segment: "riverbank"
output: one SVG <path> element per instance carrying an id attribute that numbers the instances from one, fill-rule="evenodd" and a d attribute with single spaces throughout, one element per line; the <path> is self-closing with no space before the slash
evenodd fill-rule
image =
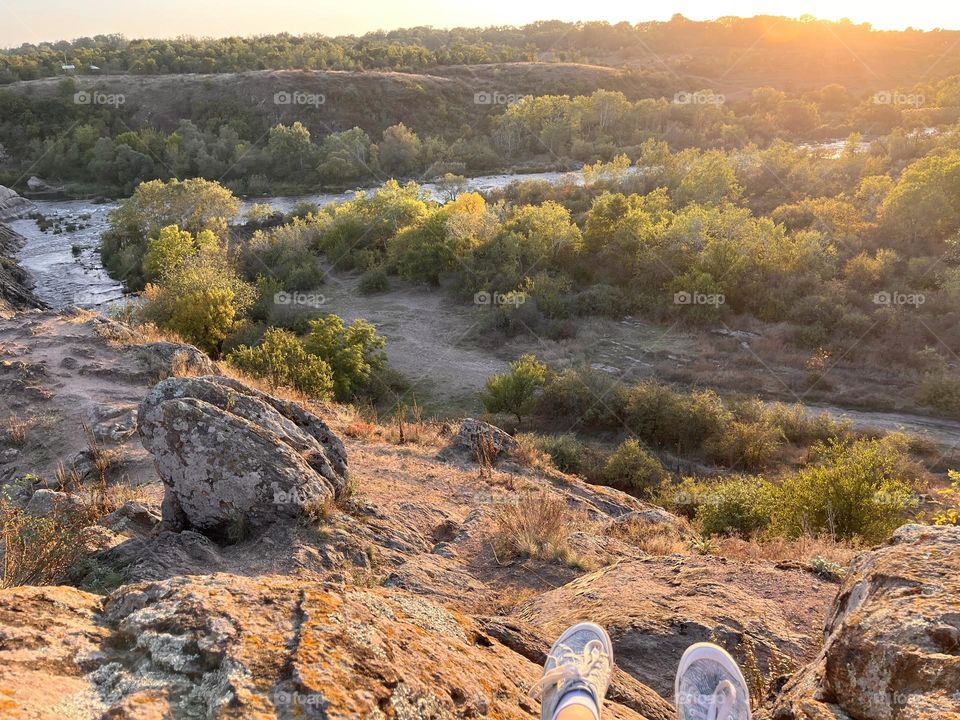
<path id="1" fill-rule="evenodd" d="M 0 223 L 0 312 L 7 313 L 17 310 L 47 307 L 47 303 L 43 302 L 34 292 L 34 284 L 30 274 L 16 261 L 15 257 L 25 243 L 25 239 L 5 224 Z"/>

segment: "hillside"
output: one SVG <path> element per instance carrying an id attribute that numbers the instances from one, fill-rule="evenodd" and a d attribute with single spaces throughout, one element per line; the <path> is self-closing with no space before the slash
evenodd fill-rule
<path id="1" fill-rule="evenodd" d="M 833 717 L 954 718 L 960 707 L 945 691 L 955 686 L 956 612 L 957 530 L 914 527 L 900 529 L 891 544 L 859 556 L 839 586 L 803 559 L 702 555 L 689 551 L 687 522 L 616 490 L 592 486 L 507 450 L 513 441 L 495 434 L 504 454 L 491 465 L 477 449 L 477 425 L 410 424 L 401 443 L 395 428 L 367 423 L 346 406 L 313 403 L 308 408 L 224 376 L 192 347 L 137 336 L 124 326 L 89 313 L 27 312 L 0 323 L 5 355 L 1 414 L 10 418 L 2 485 L 8 524 L 21 506 L 41 530 L 49 520 L 84 549 L 65 577 L 77 587 L 14 587 L 0 591 L 0 707 L 9 718 L 401 718 L 532 717 L 539 707 L 525 696 L 551 639 L 565 623 L 590 617 L 610 628 L 619 666 L 608 698 L 607 717 L 669 719 L 673 669 L 686 644 L 713 638 L 744 660 L 748 647 L 774 690 L 762 701 L 761 716 L 783 720 Z M 550 537 L 549 550 L 518 553 L 517 530 Z M 7 545 L 7 580 L 35 560 Z M 925 673 L 892 673 L 905 662 L 922 664 Z M 99 509 L 80 524 L 81 507 L 90 501 Z M 842 672 L 846 662 L 858 663 L 859 681 Z M 778 676 L 786 668 L 800 668 L 791 680 Z"/>
<path id="2" fill-rule="evenodd" d="M 243 115 L 254 114 L 270 124 L 303 121 L 323 134 L 359 127 L 374 135 L 399 122 L 412 127 L 434 127 L 442 133 L 453 133 L 491 113 L 503 111 L 503 104 L 475 102 L 475 93 L 498 93 L 520 96 L 528 94 L 588 94 L 598 89 L 618 90 L 634 98 L 672 94 L 672 85 L 657 78 L 607 67 L 558 63 L 510 63 L 436 68 L 425 72 L 268 70 L 233 73 L 142 76 L 128 75 L 78 76 L 72 79 L 76 91 L 124 96 L 123 110 L 130 113 L 136 128 L 145 124 L 171 133 L 180 121 L 206 112 L 217 113 L 227 120 L 235 107 Z M 31 97 L 53 99 L 59 96 L 62 77 L 12 83 L 3 90 Z M 276 104 L 274 95 L 285 92 L 323 97 L 314 104 Z"/>

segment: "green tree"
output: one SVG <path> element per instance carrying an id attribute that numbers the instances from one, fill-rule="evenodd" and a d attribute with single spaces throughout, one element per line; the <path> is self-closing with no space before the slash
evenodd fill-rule
<path id="1" fill-rule="evenodd" d="M 388 251 L 390 262 L 404 279 L 414 282 L 423 282 L 438 285 L 442 274 L 466 262 L 468 255 L 490 237 L 496 226 L 496 220 L 479 193 L 464 193 L 429 215 L 417 225 L 405 229 L 389 242 Z"/>
<path id="2" fill-rule="evenodd" d="M 252 304 L 255 294 L 252 287 L 241 280 L 224 253 L 197 253 L 185 259 L 162 276 L 160 283 L 148 285 L 143 294 L 144 302 L 139 312 L 144 319 L 172 331 L 212 355 L 217 356 L 223 341 L 232 330 L 242 313 Z"/>
<path id="3" fill-rule="evenodd" d="M 212 252 L 218 250 L 219 242 L 216 236 L 209 230 L 203 230 L 194 237 L 188 231 L 180 230 L 175 224 L 162 228 L 156 237 L 150 238 L 143 262 L 144 275 L 149 282 L 155 280 L 177 267 L 185 260 L 202 252 Z"/>
<path id="4" fill-rule="evenodd" d="M 323 178 L 335 182 L 357 179 L 369 175 L 371 171 L 369 167 L 371 147 L 371 141 L 368 135 L 357 126 L 350 130 L 328 134 L 324 139 L 319 150 L 320 161 L 317 170 Z"/>
<path id="5" fill-rule="evenodd" d="M 930 155 L 914 162 L 905 169 L 881 204 L 878 212 L 882 227 L 890 232 L 914 255 L 918 246 L 927 250 L 932 254 L 942 252 L 945 238 L 960 229 L 960 149 L 940 155 Z"/>
<path id="6" fill-rule="evenodd" d="M 240 202 L 231 191 L 216 182 L 200 179 L 166 181 L 156 180 L 140 184 L 131 197 L 124 201 L 110 215 L 108 229 L 101 241 L 101 254 L 105 265 L 115 277 L 123 277 L 131 288 L 136 289 L 144 285 L 143 261 L 149 238 L 157 236 L 163 228 L 173 225 L 195 236 L 206 230 L 222 240 L 226 238 L 228 222 L 239 212 Z"/>
<path id="7" fill-rule="evenodd" d="M 546 365 L 540 362 L 532 355 L 523 355 L 517 360 L 511 363 L 509 372 L 496 375 L 488 379 L 481 394 L 481 399 L 487 411 L 492 413 L 507 412 L 514 414 L 519 422 L 533 407 L 538 390 L 544 385 L 546 377 Z"/>
<path id="8" fill-rule="evenodd" d="M 301 122 L 297 121 L 290 126 L 279 124 L 270 129 L 267 145 L 268 150 L 275 172 L 280 176 L 287 176 L 292 172 L 301 178 L 304 170 L 311 170 L 316 166 L 317 157 L 316 147 L 311 143 L 310 132 Z"/>
<path id="9" fill-rule="evenodd" d="M 357 319 L 347 327 L 339 316 L 330 314 L 309 322 L 309 330 L 304 342 L 307 352 L 325 361 L 332 368 L 335 397 L 343 402 L 354 397 L 371 378 L 374 372 L 385 367 L 385 358 L 382 352 L 386 339 L 377 334 L 374 326 L 365 320 Z"/>
<path id="10" fill-rule="evenodd" d="M 407 176 L 419 170 L 420 166 L 421 141 L 417 135 L 403 124 L 403 122 L 385 129 L 379 147 L 379 161 L 382 168 L 397 177 Z"/>

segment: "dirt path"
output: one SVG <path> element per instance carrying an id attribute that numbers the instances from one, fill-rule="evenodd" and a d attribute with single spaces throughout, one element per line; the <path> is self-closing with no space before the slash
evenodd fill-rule
<path id="1" fill-rule="evenodd" d="M 505 371 L 511 355 L 502 348 L 480 346 L 472 338 L 484 320 L 484 308 L 476 308 L 453 299 L 447 291 L 422 288 L 403 288 L 380 294 L 364 295 L 357 292 L 357 276 L 333 275 L 322 289 L 324 297 L 323 311 L 339 314 L 348 323 L 358 319 L 368 319 L 387 340 L 386 352 L 390 365 L 410 380 L 411 390 L 403 400 L 409 403 L 415 399 L 429 412 L 441 412 L 445 414 L 474 413 L 480 410 L 477 394 L 489 376 Z"/>
<path id="2" fill-rule="evenodd" d="M 448 290 L 403 286 L 394 281 L 394 290 L 369 296 L 357 292 L 358 275 L 331 275 L 324 289 L 324 310 L 341 315 L 347 322 L 362 318 L 372 322 L 387 339 L 386 351 L 390 364 L 411 381 L 412 389 L 405 401 L 415 399 L 430 412 L 451 416 L 481 412 L 478 395 L 488 377 L 505 370 L 509 361 L 527 351 L 555 367 L 587 365 L 628 382 L 654 376 L 683 383 L 695 377 L 695 384 L 730 391 L 730 384 L 741 386 L 739 374 L 753 372 L 753 384 L 737 391 L 787 401 L 782 380 L 798 370 L 788 366 L 759 366 L 754 351 L 741 343 L 724 350 L 712 344 L 716 339 L 673 325 L 659 325 L 632 318 L 617 320 L 594 318 L 581 322 L 575 338 L 555 341 L 526 335 L 507 342 L 478 340 L 488 308 L 475 307 L 455 298 Z M 815 412 L 825 410 L 834 416 L 850 418 L 856 428 L 907 432 L 927 437 L 942 448 L 955 449 L 960 443 L 960 421 L 925 416 L 908 412 L 853 410 L 815 400 L 807 405 Z M 727 382 L 728 366 L 740 366 L 737 378 Z"/>

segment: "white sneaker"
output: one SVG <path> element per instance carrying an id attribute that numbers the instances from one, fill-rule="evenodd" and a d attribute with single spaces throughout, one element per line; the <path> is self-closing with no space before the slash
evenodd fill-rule
<path id="1" fill-rule="evenodd" d="M 547 657 L 544 668 L 544 676 L 531 688 L 530 695 L 535 698 L 542 694 L 541 720 L 552 720 L 556 709 L 563 697 L 572 691 L 584 691 L 594 699 L 598 714 L 609 684 L 612 671 L 613 657 L 612 643 L 605 630 L 594 623 L 579 623 L 567 629 L 554 644 Z"/>
<path id="2" fill-rule="evenodd" d="M 736 662 L 725 650 L 711 643 L 698 643 L 688 648 L 681 659 L 675 682 L 675 703 L 679 720 L 751 720 L 749 692 L 745 679 Z"/>

